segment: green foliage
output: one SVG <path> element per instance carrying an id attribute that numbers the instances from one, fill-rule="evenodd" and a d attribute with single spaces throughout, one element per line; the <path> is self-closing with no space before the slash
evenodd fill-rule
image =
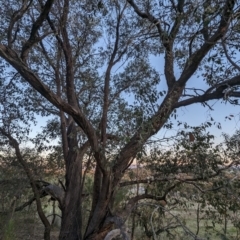
<path id="1" fill-rule="evenodd" d="M 239 221 L 238 212 L 240 211 L 239 198 L 240 194 L 239 185 L 240 174 L 238 168 L 239 159 L 238 155 L 238 151 L 234 151 L 230 139 L 235 143 L 238 132 L 232 137 L 228 137 L 226 142 L 218 145 L 214 144 L 214 137 L 208 131 L 209 124 L 207 123 L 197 127 L 190 127 L 186 125 L 185 129 L 179 131 L 175 138 L 171 138 L 168 149 L 162 147 L 156 143 L 150 142 L 150 156 L 142 156 L 141 160 L 142 168 L 148 169 L 148 182 L 140 184 L 146 193 L 152 195 L 152 200 L 145 200 L 139 204 L 136 210 L 133 214 L 137 217 L 138 235 L 142 237 L 145 235 L 149 236 L 153 236 L 152 224 L 154 225 L 155 233 L 165 239 L 171 238 L 176 239 L 184 239 L 191 235 L 197 235 L 201 238 L 220 239 L 237 239 L 239 232 Z M 156 202 L 155 198 L 165 195 L 166 206 Z M 154 214 L 151 225 L 150 218 L 157 205 L 159 215 Z M 189 131 L 194 137 L 194 141 L 190 141 L 189 136 Z M 130 179 L 135 179 L 132 175 Z"/>

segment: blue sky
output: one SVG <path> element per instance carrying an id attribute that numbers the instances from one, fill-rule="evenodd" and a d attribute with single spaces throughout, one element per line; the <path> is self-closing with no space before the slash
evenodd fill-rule
<path id="1" fill-rule="evenodd" d="M 236 129 L 240 128 L 240 117 L 239 106 L 235 106 L 221 99 L 222 100 L 212 100 L 207 103 L 215 110 L 211 111 L 208 107 L 203 107 L 200 103 L 194 104 L 184 107 L 179 108 L 177 111 L 178 116 L 177 121 L 187 122 L 190 126 L 197 126 L 205 122 L 210 120 L 211 116 L 216 122 L 221 122 L 222 129 L 219 129 L 214 125 L 208 129 L 215 137 L 215 142 L 218 143 L 223 140 L 222 136 L 221 136 L 223 132 L 231 135 L 235 133 Z M 167 89 L 166 82 L 164 78 L 164 57 L 153 57 L 153 55 L 150 59 L 152 65 L 158 70 L 161 75 L 161 79 L 160 88 Z M 205 82 L 200 78 L 196 78 L 194 75 L 187 84 L 187 87 L 192 87 L 199 88 L 205 90 L 209 88 Z M 176 124 L 171 130 L 162 129 L 157 136 L 161 137 L 165 134 L 170 135 L 176 133 L 179 128 Z M 180 72 L 175 68 L 175 74 L 176 78 L 180 77 Z M 235 116 L 231 118 L 231 121 L 225 118 L 230 115 Z"/>
<path id="2" fill-rule="evenodd" d="M 221 122 L 222 129 L 219 129 L 214 125 L 208 129 L 215 137 L 215 142 L 220 143 L 223 139 L 221 136 L 222 132 L 227 133 L 231 135 L 239 128 L 240 124 L 239 106 L 235 106 L 223 100 L 212 100 L 207 103 L 215 110 L 211 111 L 208 107 L 204 107 L 200 104 L 196 104 L 190 105 L 186 107 L 182 107 L 177 110 L 178 121 L 186 122 L 192 126 L 197 126 L 205 122 L 210 120 L 211 116 L 216 122 Z M 159 86 L 159 90 L 166 90 L 167 88 L 163 73 L 164 61 L 163 57 L 153 57 L 149 58 L 151 63 L 160 74 L 161 76 L 161 81 Z M 201 78 L 197 78 L 193 76 L 190 80 L 187 85 L 189 87 L 193 87 L 202 88 L 203 90 L 209 87 L 203 82 Z M 37 126 L 33 127 L 32 131 L 31 136 L 34 136 L 37 132 L 41 131 L 41 126 L 45 125 L 49 118 L 38 116 L 37 119 Z M 158 133 L 156 137 L 160 138 L 166 136 L 175 135 L 179 129 L 176 123 L 171 130 L 163 129 Z M 176 78 L 181 74 L 176 70 L 175 71 Z M 229 120 L 225 117 L 231 115 L 235 116 Z M 173 118 L 173 122 L 177 122 Z"/>

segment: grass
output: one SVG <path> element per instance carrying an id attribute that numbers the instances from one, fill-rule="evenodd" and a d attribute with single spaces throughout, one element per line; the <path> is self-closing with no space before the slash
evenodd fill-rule
<path id="1" fill-rule="evenodd" d="M 32 205 L 30 209 L 21 211 L 22 212 L 15 212 L 12 218 L 8 221 L 7 220 L 8 216 L 6 215 L 0 215 L 0 239 L 3 240 L 42 240 L 43 238 L 44 228 L 36 212 L 36 210 L 34 204 Z M 54 227 L 51 232 L 51 240 L 57 240 L 58 238 L 59 228 L 55 227 Z"/>
<path id="2" fill-rule="evenodd" d="M 20 212 L 15 213 L 12 219 L 4 226 L 5 221 L 3 216 L 0 217 L 0 230 L 3 234 L 0 239 L 5 240 L 18 240 L 22 239 L 26 240 L 30 239 L 39 240 L 43 240 L 43 233 L 44 229 L 42 224 L 35 212 L 33 210 Z M 200 220 L 200 228 L 198 236 L 202 239 L 207 240 L 235 240 L 240 239 L 237 235 L 237 230 L 229 221 L 227 228 L 227 234 L 228 235 L 224 236 L 222 227 L 224 226 L 221 224 L 215 224 L 215 228 L 212 228 L 212 224 L 211 220 L 205 219 Z M 196 215 L 194 215 L 194 210 L 186 211 L 181 211 L 180 209 L 174 211 L 174 215 L 179 215 L 182 217 L 179 219 L 185 219 L 185 225 L 194 233 L 196 233 L 197 226 L 196 221 Z M 175 235 L 174 240 L 192 240 L 193 238 L 189 236 L 184 232 L 183 228 L 179 227 L 174 231 Z M 144 230 L 140 227 L 137 227 L 135 234 L 135 240 L 139 240 L 150 239 L 142 235 Z M 52 231 L 51 239 L 53 240 L 58 239 L 58 235 L 59 229 L 55 227 Z M 157 239 L 166 240 L 170 239 L 165 232 L 157 237 Z"/>
<path id="3" fill-rule="evenodd" d="M 224 233 L 224 223 L 217 223 L 217 221 L 216 220 L 213 224 L 213 220 L 208 218 L 202 214 L 202 216 L 200 216 L 199 227 L 198 237 L 201 239 L 208 240 L 222 240 L 220 239 L 229 240 L 236 240 L 240 239 L 239 233 L 238 229 L 234 226 L 230 220 L 228 219 L 227 223 L 227 227 L 226 236 Z M 185 225 L 192 233 L 196 234 L 197 232 L 197 223 L 196 210 L 192 209 L 185 211 L 178 209 L 180 210 L 175 210 L 174 215 L 180 215 L 179 219 L 184 219 L 184 223 Z M 180 235 L 180 239 L 194 239 L 191 237 L 186 235 L 186 234 L 182 227 L 180 227 L 177 231 Z M 160 238 L 163 239 L 165 238 Z M 166 240 L 168 239 L 167 237 Z"/>
<path id="4" fill-rule="evenodd" d="M 15 212 L 9 221 L 7 215 L 0 215 L 0 239 L 5 240 L 29 240 L 27 239 L 42 240 L 43 237 L 44 228 L 36 212 L 35 204 L 31 204 L 33 205 L 28 209 L 26 209 L 21 212 Z M 227 229 L 227 233 L 225 237 L 224 232 L 223 228 L 225 223 L 218 223 L 217 224 L 215 220 L 215 226 L 213 226 L 212 220 L 207 218 L 205 214 L 200 215 L 199 231 L 198 235 L 201 240 L 236 240 L 240 239 L 239 229 L 235 228 L 231 221 L 228 219 Z M 193 204 L 186 211 L 180 208 L 178 209 L 171 210 L 171 214 L 178 217 L 182 224 L 186 226 L 192 233 L 196 234 L 197 230 L 197 217 L 196 213 L 197 205 Z M 191 236 L 187 235 L 182 227 L 179 227 L 171 232 L 175 235 L 172 239 L 179 240 L 188 240 L 193 239 Z M 144 230 L 142 226 L 136 226 L 135 236 L 135 240 L 150 240 L 144 234 Z M 165 218 L 161 219 L 163 216 L 159 215 L 159 216 L 156 215 L 154 220 L 156 223 L 163 219 L 162 223 L 163 222 L 162 226 L 166 226 L 169 219 L 169 222 L 172 217 L 168 212 L 165 212 Z M 55 226 L 52 230 L 51 235 L 51 240 L 58 239 L 59 228 Z M 158 236 L 157 235 L 157 239 L 165 240 L 169 240 L 171 239 L 165 231 Z M 46 209 L 51 215 L 51 208 L 49 204 Z M 129 229 L 131 229 L 130 222 L 129 218 Z M 151 217 L 151 211 L 149 211 L 150 215 Z"/>
<path id="5" fill-rule="evenodd" d="M 236 228 L 228 217 L 227 224 L 227 230 L 225 235 L 224 232 L 224 221 L 218 223 L 218 218 L 213 219 L 209 219 L 205 213 L 200 213 L 199 224 L 199 230 L 197 234 L 197 206 L 193 204 L 192 207 L 185 210 L 181 209 L 174 209 L 169 212 L 165 211 L 165 217 L 156 213 L 154 219 L 155 231 L 159 229 L 160 225 L 162 229 L 169 224 L 171 220 L 175 219 L 175 222 L 179 223 L 173 216 L 173 215 L 177 217 L 183 226 L 187 226 L 184 231 L 184 227 L 181 226 L 175 229 L 171 229 L 172 238 L 167 232 L 163 232 L 157 236 L 157 239 L 166 240 L 197 240 L 195 238 L 186 232 L 190 231 L 194 236 L 196 233 L 199 239 L 204 240 L 240 240 L 240 229 Z M 135 236 L 134 240 L 145 240 L 150 239 L 145 236 L 143 227 L 138 225 L 135 230 Z M 142 211 L 148 211 L 148 220 L 149 218 L 148 226 L 148 230 L 151 231 L 150 218 L 151 214 L 151 210 L 146 208 Z M 131 222 L 129 221 L 129 225 L 129 229 L 131 229 Z M 238 213 L 233 213 L 236 215 Z"/>
<path id="6" fill-rule="evenodd" d="M 15 225 L 14 220 L 10 219 L 4 227 L 3 230 L 3 240 L 15 240 Z"/>

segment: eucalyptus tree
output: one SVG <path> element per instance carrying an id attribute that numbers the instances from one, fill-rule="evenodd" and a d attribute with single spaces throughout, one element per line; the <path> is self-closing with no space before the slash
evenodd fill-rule
<path id="1" fill-rule="evenodd" d="M 122 229 L 125 215 L 112 210 L 115 197 L 124 174 L 138 153 L 142 151 L 147 141 L 161 130 L 177 108 L 196 103 L 207 104 L 207 101 L 214 99 L 223 99 L 237 104 L 235 97 L 239 97 L 238 88 L 240 83 L 239 68 L 237 61 L 239 30 L 239 1 L 230 0 L 196 1 L 131 1 L 80 1 L 58 0 L 27 0 L 19 1 L 1 1 L 0 53 L 1 61 L 1 81 L 5 81 L 5 75 L 20 74 L 20 84 L 29 84 L 27 94 L 34 109 L 29 110 L 45 115 L 54 115 L 59 123 L 55 125 L 61 135 L 62 153 L 65 165 L 65 185 L 62 190 L 62 197 L 58 199 L 62 214 L 62 221 L 60 239 L 102 239 L 114 227 Z M 83 194 L 84 184 L 83 163 L 86 154 L 93 156 L 94 166 L 94 175 L 91 205 L 86 226 L 83 226 Z M 163 67 L 160 59 L 156 70 L 150 60 L 152 56 L 164 56 Z M 133 199 L 128 213 L 139 200 L 152 197 L 144 194 Z M 160 80 L 160 73 L 164 75 L 162 79 L 166 84 L 166 89 L 161 89 Z M 187 84 L 191 80 L 195 80 L 195 88 L 188 88 Z M 206 82 L 206 87 L 200 90 L 198 86 L 202 82 Z"/>

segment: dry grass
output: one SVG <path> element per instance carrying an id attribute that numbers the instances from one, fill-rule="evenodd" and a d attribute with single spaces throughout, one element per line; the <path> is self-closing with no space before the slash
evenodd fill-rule
<path id="1" fill-rule="evenodd" d="M 27 211 L 26 210 L 21 212 L 15 212 L 12 218 L 10 220 L 8 215 L 1 215 L 0 218 L 0 239 L 3 240 L 34 240 L 41 240 L 43 239 L 44 227 L 36 213 L 33 209 L 31 209 Z M 57 240 L 58 238 L 59 230 L 57 227 L 53 227 L 53 228 L 51 232 L 51 239 L 53 240 Z"/>

